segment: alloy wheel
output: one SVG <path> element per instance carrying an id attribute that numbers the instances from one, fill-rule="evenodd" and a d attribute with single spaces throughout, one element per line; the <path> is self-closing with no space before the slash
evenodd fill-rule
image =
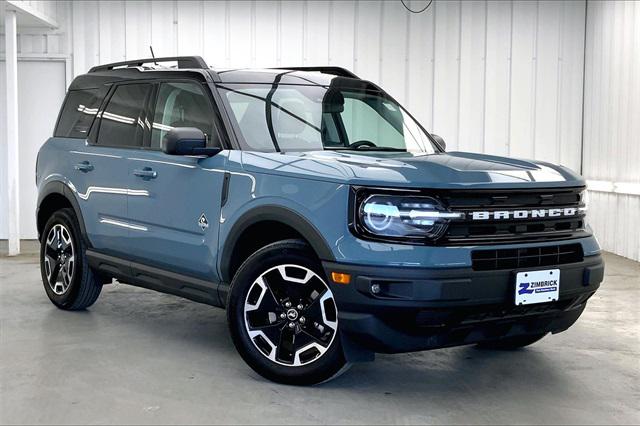
<path id="1" fill-rule="evenodd" d="M 73 240 L 70 232 L 63 224 L 57 224 L 52 227 L 47 236 L 45 244 L 44 257 L 44 265 L 47 281 L 52 291 L 57 295 L 62 295 L 67 292 L 72 282 L 75 270 L 75 253 Z"/>
<path id="2" fill-rule="evenodd" d="M 290 264 L 284 264 L 269 269 L 258 277 L 249 288 L 244 305 L 244 319 L 246 330 L 253 344 L 263 356 L 280 365 L 298 367 L 314 362 L 326 353 L 336 336 L 338 323 L 336 306 L 333 294 L 323 279 L 306 267 Z"/>

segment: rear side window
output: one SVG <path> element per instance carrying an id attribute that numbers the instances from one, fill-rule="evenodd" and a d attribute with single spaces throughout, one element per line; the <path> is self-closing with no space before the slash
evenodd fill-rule
<path id="1" fill-rule="evenodd" d="M 159 148 L 161 140 L 167 132 L 177 127 L 194 127 L 200 129 L 205 135 L 209 146 L 219 146 L 219 141 L 213 126 L 214 114 L 212 106 L 209 99 L 199 84 L 186 82 L 176 82 L 174 83 L 162 83 L 158 93 L 151 135 L 151 148 Z"/>
<path id="2" fill-rule="evenodd" d="M 69 91 L 66 97 L 54 134 L 57 137 L 86 138 L 92 123 L 98 111 L 100 100 L 98 89 L 86 89 L 80 90 Z"/>
<path id="3" fill-rule="evenodd" d="M 151 84 L 126 84 L 117 87 L 102 113 L 97 144 L 108 146 L 141 147 L 143 143 L 143 138 L 145 131 L 145 127 L 149 127 L 148 121 L 145 115 L 145 109 L 148 98 L 151 92 Z"/>

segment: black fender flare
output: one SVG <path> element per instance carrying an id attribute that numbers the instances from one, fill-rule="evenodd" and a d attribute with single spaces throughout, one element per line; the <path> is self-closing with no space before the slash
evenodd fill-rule
<path id="1" fill-rule="evenodd" d="M 49 196 L 53 194 L 57 194 L 63 196 L 71 205 L 74 210 L 83 238 L 88 247 L 91 247 L 88 239 L 84 221 L 80 207 L 73 191 L 64 182 L 58 181 L 51 181 L 44 186 L 43 189 L 39 191 L 37 203 L 36 216 L 36 223 L 38 224 L 38 219 L 41 206 L 43 201 Z M 40 234 L 42 231 L 38 225 L 38 239 L 42 236 Z"/>
<path id="2" fill-rule="evenodd" d="M 242 215 L 234 224 L 227 236 L 220 253 L 220 269 L 221 277 L 223 282 L 229 283 L 231 278 L 230 270 L 232 257 L 235 246 L 243 232 L 251 226 L 259 222 L 266 221 L 275 221 L 280 222 L 294 229 L 304 237 L 321 260 L 335 260 L 333 253 L 325 240 L 315 226 L 302 216 L 296 212 L 288 208 L 274 205 L 263 205 L 250 210 Z"/>

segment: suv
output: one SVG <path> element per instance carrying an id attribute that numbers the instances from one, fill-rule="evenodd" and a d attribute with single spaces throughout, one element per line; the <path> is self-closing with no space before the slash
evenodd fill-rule
<path id="1" fill-rule="evenodd" d="M 241 356 L 254 370 L 268 379 L 289 384 L 312 384 L 331 379 L 353 362 L 373 360 L 375 353 L 396 353 L 470 344 L 491 348 L 519 348 L 569 328 L 578 318 L 603 279 L 604 267 L 597 242 L 586 223 L 585 180 L 566 168 L 547 163 L 460 152 L 446 152 L 443 139 L 426 131 L 401 105 L 379 87 L 337 67 L 211 70 L 199 56 L 126 61 L 97 67 L 72 81 L 52 136 L 40 150 L 35 174 L 39 192 L 37 214 L 43 285 L 52 303 L 65 310 L 87 309 L 112 279 L 226 309 L 232 339 Z"/>

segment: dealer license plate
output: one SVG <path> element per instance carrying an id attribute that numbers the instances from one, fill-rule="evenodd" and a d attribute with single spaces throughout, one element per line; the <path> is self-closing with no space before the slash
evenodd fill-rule
<path id="1" fill-rule="evenodd" d="M 554 269 L 552 270 L 530 271 L 517 273 L 516 277 L 515 300 L 515 305 L 524 305 L 541 303 L 557 301 L 559 297 L 560 277 L 560 269 Z"/>

